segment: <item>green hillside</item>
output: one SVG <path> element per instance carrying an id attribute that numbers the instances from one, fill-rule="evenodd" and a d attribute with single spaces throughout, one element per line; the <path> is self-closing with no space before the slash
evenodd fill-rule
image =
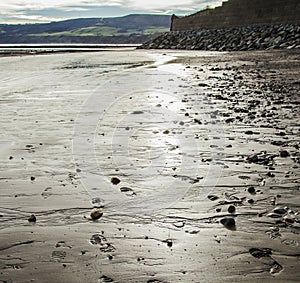
<path id="1" fill-rule="evenodd" d="M 0 24 L 0 43 L 81 43 L 141 43 L 161 33 L 169 31 L 170 27 L 170 16 L 160 15 L 127 15 L 129 16 L 110 18 L 99 18 L 77 19 L 55 22 L 39 24 L 10 25 Z"/>

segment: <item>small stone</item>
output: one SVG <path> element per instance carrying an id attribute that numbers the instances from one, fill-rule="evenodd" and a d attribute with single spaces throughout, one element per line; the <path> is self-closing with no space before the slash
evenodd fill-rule
<path id="1" fill-rule="evenodd" d="M 285 215 L 287 216 L 284 216 L 282 220 L 287 223 L 290 223 L 291 224 L 295 222 L 295 218 L 289 215 Z"/>
<path id="2" fill-rule="evenodd" d="M 33 177 L 32 175 L 30 178 L 31 181 L 34 181 L 35 179 L 34 175 Z"/>
<path id="3" fill-rule="evenodd" d="M 252 186 L 247 189 L 248 193 L 253 194 L 257 193 L 256 192 L 255 188 Z"/>
<path id="4" fill-rule="evenodd" d="M 283 215 L 287 213 L 287 210 L 283 208 L 278 207 L 278 208 L 273 209 L 273 212 L 277 214 Z"/>
<path id="5" fill-rule="evenodd" d="M 219 197 L 215 195 L 208 195 L 208 199 L 212 201 L 214 201 L 218 199 L 219 199 Z"/>
<path id="6" fill-rule="evenodd" d="M 167 242 L 167 246 L 170 247 L 174 246 L 173 245 L 173 244 L 172 240 L 169 239 L 165 242 Z"/>
<path id="7" fill-rule="evenodd" d="M 228 208 L 228 212 L 231 213 L 235 213 L 236 209 L 234 205 L 230 205 Z"/>
<path id="8" fill-rule="evenodd" d="M 11 156 L 10 155 L 9 160 L 12 160 L 13 158 L 13 156 Z"/>
<path id="9" fill-rule="evenodd" d="M 95 210 L 93 210 L 90 214 L 92 220 L 97 220 L 103 216 L 103 212 L 101 210 L 97 209 Z"/>
<path id="10" fill-rule="evenodd" d="M 236 227 L 235 221 L 234 218 L 222 218 L 220 221 L 221 224 L 225 226 L 225 228 L 232 230 L 232 229 Z"/>
<path id="11" fill-rule="evenodd" d="M 253 135 L 255 133 L 251 130 L 249 130 L 244 133 L 248 135 Z"/>
<path id="12" fill-rule="evenodd" d="M 284 157 L 283 158 L 290 156 L 289 152 L 287 150 L 284 150 L 280 151 L 280 157 Z"/>
<path id="13" fill-rule="evenodd" d="M 32 222 L 35 223 L 36 221 L 37 220 L 35 215 L 33 214 L 28 218 L 28 222 Z"/>
<path id="14" fill-rule="evenodd" d="M 248 199 L 248 203 L 250 204 L 254 204 L 254 200 L 252 199 Z"/>
<path id="15" fill-rule="evenodd" d="M 121 182 L 119 178 L 115 177 L 112 177 L 111 180 L 112 184 L 116 185 L 120 183 Z"/>

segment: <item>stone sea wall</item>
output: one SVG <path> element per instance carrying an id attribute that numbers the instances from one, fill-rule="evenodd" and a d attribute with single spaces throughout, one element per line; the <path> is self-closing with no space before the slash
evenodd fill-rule
<path id="1" fill-rule="evenodd" d="M 138 48 L 149 49 L 174 49 L 197 50 L 228 51 L 260 50 L 273 49 L 300 49 L 300 24 L 278 24 L 276 25 L 250 26 L 233 28 L 213 29 L 205 29 L 197 31 L 173 31 L 163 34 L 151 41 L 145 43 Z"/>
<path id="2" fill-rule="evenodd" d="M 211 29 L 256 25 L 275 24 L 300 23 L 300 0 L 230 0 L 227 2 L 223 2 L 221 6 L 214 9 L 209 9 L 184 17 L 178 17 L 174 15 L 172 18 L 171 31 Z"/>

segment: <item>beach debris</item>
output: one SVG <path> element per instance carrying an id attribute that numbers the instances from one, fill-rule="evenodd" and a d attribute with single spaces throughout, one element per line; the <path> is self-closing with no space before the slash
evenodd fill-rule
<path id="1" fill-rule="evenodd" d="M 227 218 L 222 218 L 220 221 L 221 224 L 225 226 L 224 227 L 230 230 L 235 230 L 236 228 L 236 226 L 235 219 L 230 217 L 225 217 Z"/>
<path id="2" fill-rule="evenodd" d="M 28 222 L 30 222 L 35 223 L 36 221 L 37 220 L 35 215 L 33 214 L 28 218 Z"/>
<path id="3" fill-rule="evenodd" d="M 91 219 L 93 220 L 97 220 L 103 216 L 103 212 L 99 209 L 94 209 L 96 210 L 93 210 L 90 214 Z"/>
<path id="4" fill-rule="evenodd" d="M 272 256 L 272 250 L 268 248 L 251 248 L 250 247 L 249 252 L 253 257 L 258 258 L 266 257 L 270 257 L 271 254 Z"/>
<path id="5" fill-rule="evenodd" d="M 115 177 L 112 177 L 111 179 L 111 183 L 115 185 L 119 184 L 121 182 L 119 178 Z"/>
<path id="6" fill-rule="evenodd" d="M 230 205 L 228 208 L 228 212 L 231 213 L 235 213 L 236 209 L 234 205 Z"/>

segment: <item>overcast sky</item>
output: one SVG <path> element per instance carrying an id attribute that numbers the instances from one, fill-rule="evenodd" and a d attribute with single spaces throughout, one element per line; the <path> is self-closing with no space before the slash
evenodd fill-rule
<path id="1" fill-rule="evenodd" d="M 105 0 L 0 0 L 0 23 L 18 23 L 41 22 L 45 22 L 61 20 L 73 18 L 96 17 L 108 17 L 121 16 L 134 13 L 144 13 L 167 14 L 187 15 L 203 9 L 208 5 L 211 7 L 220 6 L 223 0 L 109 0 L 111 1 Z"/>

